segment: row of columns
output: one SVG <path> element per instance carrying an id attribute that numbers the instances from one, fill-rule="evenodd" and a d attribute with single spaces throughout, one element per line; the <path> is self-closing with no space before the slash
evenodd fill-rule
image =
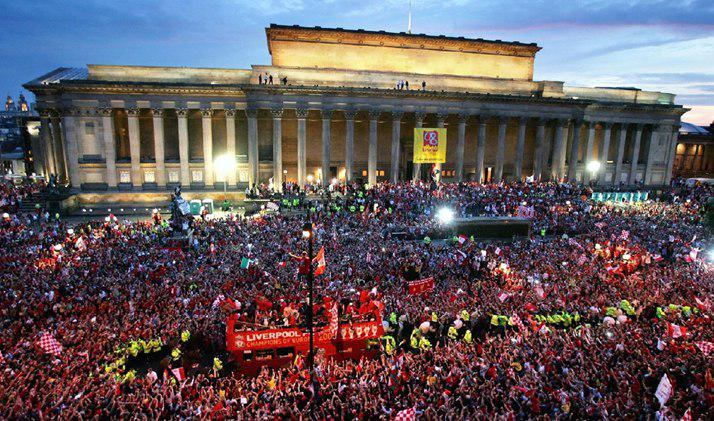
<path id="1" fill-rule="evenodd" d="M 117 186 L 116 160 L 113 109 L 105 106 L 92 113 L 71 108 L 59 113 L 44 111 L 41 116 L 42 129 L 48 156 L 52 158 L 48 164 L 51 172 L 67 175 L 70 180 L 79 180 L 78 149 L 73 117 L 89 114 L 98 116 L 102 119 L 107 184 L 111 187 Z M 571 120 L 555 119 L 552 153 L 552 164 L 548 176 L 552 179 L 575 179 L 580 146 L 580 132 L 585 124 L 585 120 L 572 120 L 572 142 L 567 173 L 565 167 L 567 142 L 566 127 Z M 487 123 L 492 118 L 498 118 L 497 146 L 493 181 L 498 182 L 503 179 L 506 133 L 509 117 L 483 114 L 478 119 L 475 162 L 476 181 L 483 182 Z M 139 108 L 126 108 L 131 162 L 131 179 L 133 187 L 142 187 L 140 160 Z M 258 132 L 258 109 L 250 106 L 246 111 L 248 134 L 248 182 L 251 187 L 259 183 Z M 155 156 L 156 184 L 161 187 L 167 184 L 164 137 L 163 108 L 152 109 Z M 189 164 L 188 108 L 177 108 L 180 172 L 180 184 L 187 186 L 191 184 Z M 204 183 L 209 188 L 214 185 L 212 122 L 213 109 L 201 108 L 204 164 Z M 273 120 L 273 183 L 276 189 L 281 189 L 283 181 L 282 154 L 282 121 L 284 113 L 283 108 L 274 108 L 270 110 Z M 307 107 L 299 107 L 295 110 L 297 121 L 297 178 L 300 185 L 306 182 Z M 543 179 L 548 160 L 546 151 L 550 149 L 545 134 L 546 118 L 536 118 L 535 148 L 533 158 L 533 177 L 537 180 Z M 377 181 L 377 127 L 382 111 L 371 108 L 368 112 L 369 126 L 368 149 L 368 183 L 373 186 Z M 392 126 L 390 178 L 392 182 L 399 182 L 401 124 L 404 111 L 391 111 Z M 321 163 L 323 183 L 329 184 L 332 110 L 321 110 L 322 124 L 322 144 Z M 346 121 L 345 148 L 345 179 L 352 182 L 354 165 L 354 121 L 358 110 L 348 110 L 343 113 Z M 471 115 L 461 112 L 458 117 L 455 177 L 458 182 L 463 179 L 466 126 Z M 530 117 L 519 117 L 514 164 L 514 178 L 522 179 L 522 173 L 527 123 Z M 635 123 L 628 180 L 631 185 L 635 181 L 643 125 Z M 615 162 L 614 181 L 619 182 L 622 172 L 628 124 L 623 123 L 619 126 L 617 156 Z M 235 109 L 225 109 L 225 118 L 228 155 L 235 156 Z M 584 162 L 590 162 L 594 156 L 596 122 L 590 121 L 586 138 Z M 604 121 L 600 157 L 608 157 L 613 123 Z M 650 147 L 646 163 L 645 180 L 652 172 L 654 147 Z M 415 114 L 415 127 L 422 127 L 426 113 L 417 110 Z M 443 127 L 448 114 L 436 113 L 437 127 Z M 236 173 L 231 171 L 226 181 L 231 186 L 236 186 Z M 674 157 L 675 137 L 667 163 L 670 170 Z M 414 164 L 413 179 L 420 175 L 420 164 Z M 656 143 L 659 131 L 652 129 L 651 144 Z M 585 174 L 584 181 L 590 181 L 590 174 Z M 604 181 L 604 170 L 600 175 L 600 181 Z M 61 135 L 57 127 L 62 127 Z"/>

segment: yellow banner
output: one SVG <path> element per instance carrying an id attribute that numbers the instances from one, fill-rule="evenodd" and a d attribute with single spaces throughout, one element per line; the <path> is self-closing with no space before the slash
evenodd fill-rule
<path id="1" fill-rule="evenodd" d="M 447 129 L 443 128 L 414 128 L 414 163 L 446 163 Z"/>

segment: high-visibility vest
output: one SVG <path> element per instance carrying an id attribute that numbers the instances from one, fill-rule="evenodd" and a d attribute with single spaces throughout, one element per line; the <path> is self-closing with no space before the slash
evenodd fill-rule
<path id="1" fill-rule="evenodd" d="M 172 360 L 176 361 L 177 360 L 179 359 L 181 355 L 181 351 L 177 348 L 174 348 L 171 353 Z"/>
<path id="2" fill-rule="evenodd" d="M 438 317 L 436 313 L 434 312 L 433 311 L 431 315 L 431 319 L 433 322 L 437 322 L 438 321 Z"/>
<path id="3" fill-rule="evenodd" d="M 492 315 L 491 318 L 491 322 L 490 320 L 491 325 L 498 326 L 499 322 L 499 316 L 497 315 Z"/>
<path id="4" fill-rule="evenodd" d="M 418 328 L 415 328 L 412 332 L 410 338 L 410 346 L 416 350 L 419 346 L 419 338 L 421 334 Z"/>
<path id="5" fill-rule="evenodd" d="M 657 319 L 658 318 L 662 318 L 666 315 L 664 311 L 661 307 L 657 307 L 656 312 Z"/>
<path id="6" fill-rule="evenodd" d="M 394 352 L 396 345 L 395 339 L 390 335 L 386 335 L 381 338 L 385 341 L 385 350 L 388 355 L 392 355 Z"/>
<path id="7" fill-rule="evenodd" d="M 464 335 L 464 341 L 469 344 L 472 343 L 472 335 L 471 330 L 466 330 L 465 334 Z"/>
<path id="8" fill-rule="evenodd" d="M 461 318 L 464 322 L 469 322 L 470 318 L 470 316 L 468 312 L 464 309 L 465 310 L 462 310 L 460 314 Z"/>
<path id="9" fill-rule="evenodd" d="M 187 342 L 190 338 L 190 332 L 187 330 L 183 330 L 181 334 L 181 341 L 183 342 Z"/>
<path id="10" fill-rule="evenodd" d="M 213 366 L 214 370 L 219 371 L 223 368 L 223 365 L 220 359 L 215 357 L 214 356 L 213 362 Z"/>
<path id="11" fill-rule="evenodd" d="M 457 328 L 456 330 L 455 326 L 450 326 L 447 334 L 450 339 L 456 339 L 458 335 Z"/>
<path id="12" fill-rule="evenodd" d="M 425 351 L 431 348 L 431 344 L 429 340 L 425 337 L 421 337 L 419 341 L 419 349 L 423 351 Z"/>

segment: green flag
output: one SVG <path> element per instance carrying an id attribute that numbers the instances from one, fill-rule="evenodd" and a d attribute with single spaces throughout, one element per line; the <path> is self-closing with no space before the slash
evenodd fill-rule
<path id="1" fill-rule="evenodd" d="M 250 266 L 253 262 L 252 260 L 245 257 L 243 257 L 241 261 L 240 268 L 242 269 L 246 269 L 250 267 Z"/>

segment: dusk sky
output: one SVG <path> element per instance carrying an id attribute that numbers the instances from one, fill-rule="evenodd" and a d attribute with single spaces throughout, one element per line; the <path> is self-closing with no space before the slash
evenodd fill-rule
<path id="1" fill-rule="evenodd" d="M 24 83 L 60 66 L 79 67 L 88 64 L 116 64 L 246 68 L 253 64 L 270 64 L 264 29 L 271 23 L 394 31 L 407 30 L 408 0 L 370 0 L 348 1 L 272 0 L 252 1 L 230 0 L 122 0 L 59 0 L 37 1 L 1 0 L 0 14 L 3 18 L 0 42 L 0 93 L 16 96 Z M 517 0 L 513 1 L 481 0 L 413 0 L 413 32 L 528 42 L 535 42 L 543 48 L 536 57 L 535 79 L 565 81 L 568 85 L 591 86 L 631 86 L 677 94 L 677 103 L 694 109 L 682 117 L 684 121 L 707 125 L 714 120 L 714 1 L 708 0 L 572 0 Z"/>

